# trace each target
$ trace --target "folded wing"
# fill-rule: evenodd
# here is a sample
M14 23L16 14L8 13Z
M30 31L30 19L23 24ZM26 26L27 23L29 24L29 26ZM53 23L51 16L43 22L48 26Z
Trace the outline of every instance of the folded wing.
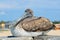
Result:
M53 23L51 22L46 18L42 17L37 17L39 18L32 18L24 19L20 24L24 30L25 29L27 31L31 31L29 32L34 31L32 32L37 31L39 30L40 31L45 31L51 29L49 28L53 28Z

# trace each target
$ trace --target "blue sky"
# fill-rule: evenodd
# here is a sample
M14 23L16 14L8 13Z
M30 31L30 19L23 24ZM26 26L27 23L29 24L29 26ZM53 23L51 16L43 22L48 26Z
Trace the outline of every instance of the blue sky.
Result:
M59 21L60 19L60 0L0 0L0 22L2 20L7 21L11 21L16 20L21 17L24 13L24 10L28 8L32 9L34 11L34 15L37 16L42 16L47 18L51 20L52 21L57 20L55 21Z

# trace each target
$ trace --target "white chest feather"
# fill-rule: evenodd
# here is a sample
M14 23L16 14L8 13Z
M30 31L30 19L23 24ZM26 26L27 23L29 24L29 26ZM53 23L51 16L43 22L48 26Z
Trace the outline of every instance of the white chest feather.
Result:
M13 28L15 27L11 27L11 32L13 36L35 36L42 35L42 32L28 32L23 29L24 28L19 28L17 25L17 27Z

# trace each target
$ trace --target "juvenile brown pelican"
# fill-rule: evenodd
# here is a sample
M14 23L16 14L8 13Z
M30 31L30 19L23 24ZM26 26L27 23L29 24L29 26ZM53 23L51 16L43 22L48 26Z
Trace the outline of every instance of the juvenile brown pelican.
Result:
M53 23L51 22L46 18L42 17L38 17L38 18L33 16L33 11L30 9L26 9L25 12L26 13L23 18L14 25L10 27L11 29L11 33L12 31L13 36L35 36L42 35L42 32L40 31L45 31L50 29L53 28Z

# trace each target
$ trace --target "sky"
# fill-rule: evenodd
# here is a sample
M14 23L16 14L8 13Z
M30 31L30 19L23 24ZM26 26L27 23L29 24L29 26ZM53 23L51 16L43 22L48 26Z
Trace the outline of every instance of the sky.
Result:
M21 16L22 18L22 16L24 13L25 9L29 8L33 10L34 14L34 16L41 17L39 16L44 17L45 17L49 19L51 21L60 21L60 0L0 0L0 21L4 20L5 21L9 21L18 20Z

